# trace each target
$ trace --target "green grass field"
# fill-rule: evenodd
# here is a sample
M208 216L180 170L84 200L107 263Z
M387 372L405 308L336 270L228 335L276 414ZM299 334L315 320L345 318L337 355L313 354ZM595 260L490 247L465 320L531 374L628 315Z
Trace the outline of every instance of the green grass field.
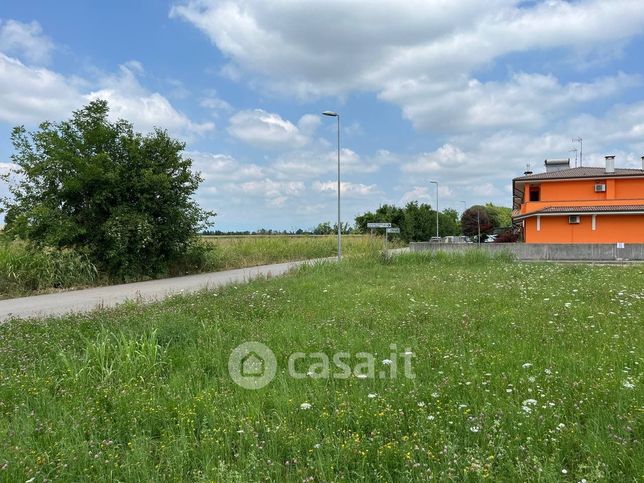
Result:
M505 259L490 259L473 252L464 257L404 255L389 260L367 257L303 268L286 277L189 296L179 296L151 306L128 305L118 309L62 319L7 323L0 327L0 478L4 481L265 481L446 481L641 481L644 476L642 363L644 296L644 266L608 267L516 263ZM416 378L291 378L286 362L292 352L368 352L374 355L377 372L389 368L390 344L413 353L412 368ZM278 365L275 379L261 390L245 390L232 382L227 367L230 350L245 341L260 341L274 350Z

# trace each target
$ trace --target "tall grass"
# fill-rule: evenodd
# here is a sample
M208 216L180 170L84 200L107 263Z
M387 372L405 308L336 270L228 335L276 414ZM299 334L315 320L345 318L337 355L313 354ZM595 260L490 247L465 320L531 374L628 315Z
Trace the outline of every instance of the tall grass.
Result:
M298 260L332 257L337 255L337 239L334 235L326 236L292 236L273 235L269 236L211 237L204 237L205 241L211 246L206 255L206 268L210 270L221 270ZM373 253L383 249L383 239L374 237L353 235L342 237L342 244L343 255L347 257L360 256ZM389 248L394 247L400 244L390 243Z
M344 263L307 266L290 275L167 300L145 306L133 304L114 310L52 320L18 321L0 325L0 481L309 481L585 481L636 482L644 475L642 451L644 383L643 349L644 278L641 267L603 267L508 263L479 255L444 257L413 254L392 258L385 264L367 257L348 258ZM413 379L404 378L399 357L399 377L297 378L288 376L288 356L298 351L309 355L304 368L340 351L352 354L346 361L355 369L359 352L373 353L377 373L391 363L391 344L412 352ZM261 341L274 351L278 367L274 381L260 390L241 389L230 378L227 359L233 348L246 341Z
M273 235L269 236L204 237L195 244L179 259L170 264L168 272L159 276L176 276L202 272L216 271L298 260L331 257L337 255L337 240L335 236L288 236ZM87 257L73 250L62 250L37 248L27 243L16 241L0 241L0 297L18 296L53 290L92 286L97 284L122 283L123 279L112 279L106 274L100 273ZM365 236L343 236L343 255L350 258L377 253L383 249L383 239ZM142 280L133 276L128 282ZM396 247L396 243L390 243L389 247Z
M27 243L16 241L0 241L0 296L15 295L41 291L54 288L68 288L93 285L96 281L98 276L96 268L87 257L72 250L39 249Z

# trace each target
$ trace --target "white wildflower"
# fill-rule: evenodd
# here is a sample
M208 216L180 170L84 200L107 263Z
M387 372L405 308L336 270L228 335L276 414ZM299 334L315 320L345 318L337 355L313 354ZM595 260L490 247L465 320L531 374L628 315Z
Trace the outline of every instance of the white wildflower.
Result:
M301 411L302 410L307 410L311 408L313 406L310 403L306 402L302 403L300 406Z

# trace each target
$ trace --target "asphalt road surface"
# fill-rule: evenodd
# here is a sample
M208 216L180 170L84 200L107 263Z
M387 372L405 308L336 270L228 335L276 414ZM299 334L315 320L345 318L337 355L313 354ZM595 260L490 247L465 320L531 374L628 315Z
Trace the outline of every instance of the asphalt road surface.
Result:
M125 284L108 286L10 299L0 301L0 323L13 318L28 318L64 315L70 313L87 312L97 309L116 306L130 300L145 302L160 300L171 295L195 292L206 289L211 289L231 284L248 282L252 279L279 276L303 264L319 262L319 259L275 264L232 270Z

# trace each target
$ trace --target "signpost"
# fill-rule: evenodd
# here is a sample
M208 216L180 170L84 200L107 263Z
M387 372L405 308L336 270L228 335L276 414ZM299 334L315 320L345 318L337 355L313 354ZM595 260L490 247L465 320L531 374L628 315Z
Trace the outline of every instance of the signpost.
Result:
M387 254L387 248L388 234L391 233L393 234L400 233L400 228L394 227L391 226L391 223L383 222L373 222L371 223L367 223L367 228L371 228L373 233L373 229L385 229L384 246L384 250L386 256Z

